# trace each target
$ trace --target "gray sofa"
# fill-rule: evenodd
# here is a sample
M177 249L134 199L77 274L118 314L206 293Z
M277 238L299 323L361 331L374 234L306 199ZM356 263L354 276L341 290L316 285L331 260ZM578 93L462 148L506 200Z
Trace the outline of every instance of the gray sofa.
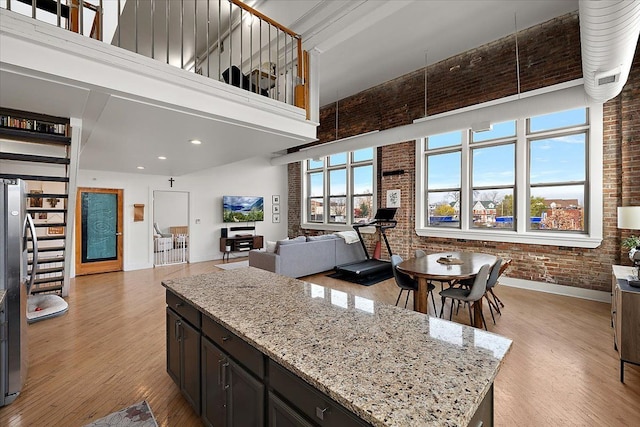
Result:
M332 234L330 235L314 236L306 238L299 238L277 242L275 252L268 252L264 249L249 251L249 265L286 276L296 278L331 270L336 266L366 259L361 243L346 244L344 239Z

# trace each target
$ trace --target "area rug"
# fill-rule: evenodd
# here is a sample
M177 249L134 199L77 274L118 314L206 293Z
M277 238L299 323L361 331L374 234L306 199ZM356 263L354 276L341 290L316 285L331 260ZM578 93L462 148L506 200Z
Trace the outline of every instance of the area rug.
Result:
M214 265L218 268L225 270L229 270L248 267L250 265L249 264L248 260L244 260L242 261L230 263L220 264Z
M146 401L142 401L131 406L110 414L105 417L84 426L85 427L158 427L158 425L149 406Z
M365 286L370 286L391 278L393 277L393 273L391 269L390 271L386 272L386 271L378 274L364 277L359 277L354 275L350 275L342 273L336 272L328 274L327 277L347 281Z

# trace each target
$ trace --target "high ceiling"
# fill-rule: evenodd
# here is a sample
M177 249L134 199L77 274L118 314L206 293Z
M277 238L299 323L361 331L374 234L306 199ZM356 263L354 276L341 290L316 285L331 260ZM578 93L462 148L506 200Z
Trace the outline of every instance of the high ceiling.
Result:
M578 0L549 1L459 0L256 0L248 3L264 14L302 35L305 49L311 51L318 65L320 107L358 92L507 35L578 9ZM159 108L112 93L105 92L100 88L58 79L41 69L36 76L0 64L1 106L81 119L87 128L86 142L81 153L80 168L163 175L177 175L257 155L267 157L273 152L302 142L240 126L233 126L167 107ZM180 147L198 133L218 136L216 142L191 153ZM153 165L141 171L135 168L144 161L141 153L156 159ZM169 153L167 161L158 162L156 156ZM153 130L152 137L139 131L144 128ZM162 1L157 1L155 7L162 9ZM177 127L170 123L184 123L188 125ZM243 143L222 144L223 140ZM193 4L193 0L185 0L185 5ZM219 2L211 0L212 7Z

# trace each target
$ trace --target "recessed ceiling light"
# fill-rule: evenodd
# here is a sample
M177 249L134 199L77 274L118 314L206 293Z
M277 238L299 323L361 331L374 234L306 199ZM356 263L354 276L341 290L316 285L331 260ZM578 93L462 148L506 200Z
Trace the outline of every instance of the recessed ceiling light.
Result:
M202 142L200 140L196 139L194 139L190 140L191 143L196 145L200 145Z
M167 158L164 156L158 156L158 159L162 160L166 160Z
M137 169L143 170L144 168L145 170L144 166L137 166Z

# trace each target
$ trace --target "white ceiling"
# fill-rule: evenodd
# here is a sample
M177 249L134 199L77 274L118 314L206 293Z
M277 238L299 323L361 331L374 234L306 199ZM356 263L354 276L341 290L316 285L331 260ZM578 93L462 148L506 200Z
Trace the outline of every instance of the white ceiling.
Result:
M578 9L578 0L548 1L506 1L348 0L257 0L250 5L303 36L305 50L313 51L318 62L320 102L322 106L423 67L513 33L516 28L523 29ZM55 81L44 72L25 74L3 66L0 72L0 106L83 119L85 144L79 168L165 175L178 175L255 156L269 157L271 153L302 143L296 140L179 111L151 105L112 93L104 93L98 88L67 81ZM198 135L214 135L211 142L197 148L185 142ZM143 172L134 168L138 164L146 166ZM169 160L159 161L156 156L167 156Z

